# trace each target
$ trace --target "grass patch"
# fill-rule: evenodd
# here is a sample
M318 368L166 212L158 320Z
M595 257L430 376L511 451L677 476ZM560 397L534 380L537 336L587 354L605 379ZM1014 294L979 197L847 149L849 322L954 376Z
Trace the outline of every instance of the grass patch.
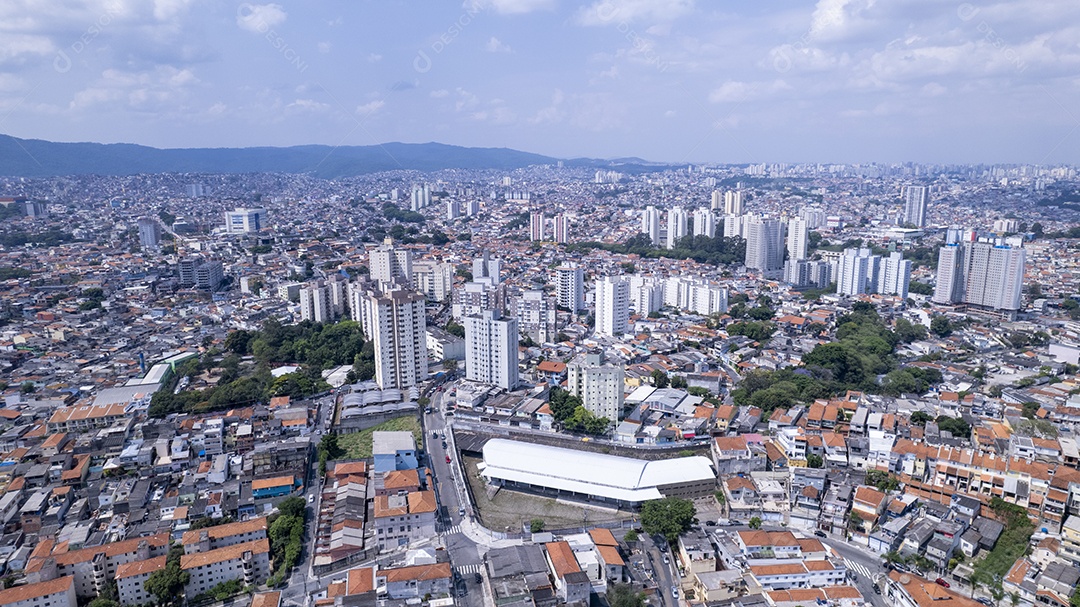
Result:
M345 457L349 459L359 459L372 457L372 434L377 431L412 431L418 449L423 449L423 438L419 420L414 416L409 415L391 419L374 427L355 433L338 435L338 446L346 451Z
M975 564L972 581L990 589L992 594L1000 601L1002 596L1001 580L1018 560L1026 554L1030 539L1035 529L1024 509L995 496L991 502L991 509L1007 523L993 550L980 561Z

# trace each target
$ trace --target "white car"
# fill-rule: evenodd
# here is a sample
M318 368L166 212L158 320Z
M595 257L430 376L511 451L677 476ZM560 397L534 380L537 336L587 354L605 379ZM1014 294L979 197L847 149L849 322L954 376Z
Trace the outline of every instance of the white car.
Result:
M679 597L679 590L677 586L673 586L672 589L672 594L673 598L678 599Z
M309 504L313 503L315 497L313 493L308 495L308 502Z

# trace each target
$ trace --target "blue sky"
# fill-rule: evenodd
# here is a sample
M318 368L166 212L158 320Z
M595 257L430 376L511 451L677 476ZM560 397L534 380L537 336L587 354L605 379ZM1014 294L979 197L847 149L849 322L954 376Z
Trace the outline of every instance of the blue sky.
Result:
M670 162L863 162L878 161L1080 163L1080 3L1075 0L1005 0L967 3L937 0L702 1L688 0L487 0L412 1L312 0L264 3L211 0L4 0L0 5L0 132L21 137L68 141L132 142L160 147L217 147L436 141L467 146L503 146L562 157L638 157Z

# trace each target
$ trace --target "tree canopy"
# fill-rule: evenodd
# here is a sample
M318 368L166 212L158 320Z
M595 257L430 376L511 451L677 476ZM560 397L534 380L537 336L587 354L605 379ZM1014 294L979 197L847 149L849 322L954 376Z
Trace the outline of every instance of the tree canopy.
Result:
M673 497L668 497L658 500L652 500L644 503L641 510L641 521L642 529L651 535L663 535L670 544L678 540L679 535L690 528L696 514L696 509L692 501Z

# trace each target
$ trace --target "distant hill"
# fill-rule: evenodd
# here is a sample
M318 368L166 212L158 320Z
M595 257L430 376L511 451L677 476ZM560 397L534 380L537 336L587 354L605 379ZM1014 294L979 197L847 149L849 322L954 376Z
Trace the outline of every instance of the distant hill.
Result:
M306 173L323 178L338 178L399 169L430 171L454 168L467 169L511 169L541 164L555 164L559 159L505 148L471 148L434 143L412 144L396 142L370 146L341 146L311 145L284 147L162 149L132 144L60 143L0 135L0 175L26 177L60 176L85 174L124 175L147 173L238 173L261 172ZM629 168L623 164L600 160L576 159L566 164L572 166ZM643 163L640 170L658 170L660 166Z

